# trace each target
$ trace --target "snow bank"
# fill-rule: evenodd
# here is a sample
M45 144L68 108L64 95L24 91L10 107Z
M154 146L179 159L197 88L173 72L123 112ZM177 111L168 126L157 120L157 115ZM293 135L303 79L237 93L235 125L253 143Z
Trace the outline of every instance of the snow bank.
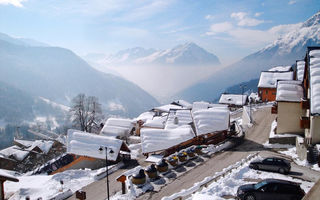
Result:
M142 153L146 153L158 151L163 150L176 145L193 138L195 136L190 126L183 126L173 129L151 129L145 128L141 129L141 137L142 149Z
M229 117L230 113L229 110L225 109L215 108L209 108L211 109L206 109L198 110L193 112L193 117L197 132L197 135L201 135L214 132L217 131L227 130L229 127Z
M311 99L311 104L310 102L311 110L311 114L320 114L320 50L313 50L309 52L310 57L311 55L310 62L310 81Z
M95 158L104 159L106 158L106 152L104 147L106 147L110 150L111 149L115 152L111 155L112 154L108 153L108 160L116 161L114 160L116 160L120 150L123 141L110 137L97 135L70 129L68 130L67 145L67 153L86 156ZM101 147L103 148L103 152L100 152L99 149Z
M155 110L165 112L169 112L170 110L171 109L176 110L181 109L185 109L181 106L170 104L166 105L160 106L158 107L156 107L152 110Z
M288 72L271 72L267 71L269 72L261 72L261 73L258 85L259 88L276 88L278 79L279 80L293 80L293 73L292 71Z
M278 81L277 92L276 97L276 101L283 101L296 102L300 102L304 95L303 93L303 89L301 85L301 81Z
M172 103L174 103L178 104L183 107L189 109L193 108L192 107L192 106L193 105L188 102L184 100L177 100Z
M222 94L219 100L219 103L222 104L228 104L241 106L245 104L247 99L247 95L233 94Z

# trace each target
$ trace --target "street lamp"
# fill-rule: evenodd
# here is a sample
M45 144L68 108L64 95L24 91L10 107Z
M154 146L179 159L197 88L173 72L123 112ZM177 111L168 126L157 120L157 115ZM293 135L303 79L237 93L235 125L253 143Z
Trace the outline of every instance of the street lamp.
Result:
M109 187L108 172L108 153L110 153L111 157L113 155L114 151L110 148L109 147L110 151L108 152L108 147L104 146L106 147L100 146L99 151L102 152L104 147L106 155L106 169L107 185L107 194L108 200L109 200Z

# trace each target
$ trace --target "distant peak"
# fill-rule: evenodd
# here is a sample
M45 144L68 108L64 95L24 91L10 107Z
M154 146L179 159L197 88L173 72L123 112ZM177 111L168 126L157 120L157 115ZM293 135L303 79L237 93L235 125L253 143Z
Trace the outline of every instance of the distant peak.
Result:
M311 17L305 22L303 23L303 27L309 27L315 25L320 24L320 12L319 10L316 14Z

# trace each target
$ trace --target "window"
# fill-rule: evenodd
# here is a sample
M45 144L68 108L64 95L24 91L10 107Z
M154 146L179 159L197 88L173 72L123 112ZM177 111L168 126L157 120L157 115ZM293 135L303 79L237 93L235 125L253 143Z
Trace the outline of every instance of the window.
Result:
M266 89L266 94L268 94L268 91Z

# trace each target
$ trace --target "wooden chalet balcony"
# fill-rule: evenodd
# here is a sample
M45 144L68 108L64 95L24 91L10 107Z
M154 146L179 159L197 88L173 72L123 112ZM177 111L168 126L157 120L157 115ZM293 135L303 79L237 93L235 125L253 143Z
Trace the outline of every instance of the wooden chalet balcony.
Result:
M308 117L300 117L300 128L307 129L311 128L310 127L310 118Z
M303 99L300 104L302 109L310 109L310 100L308 99Z
M277 114L278 106L277 105L273 105L271 108L271 114Z

